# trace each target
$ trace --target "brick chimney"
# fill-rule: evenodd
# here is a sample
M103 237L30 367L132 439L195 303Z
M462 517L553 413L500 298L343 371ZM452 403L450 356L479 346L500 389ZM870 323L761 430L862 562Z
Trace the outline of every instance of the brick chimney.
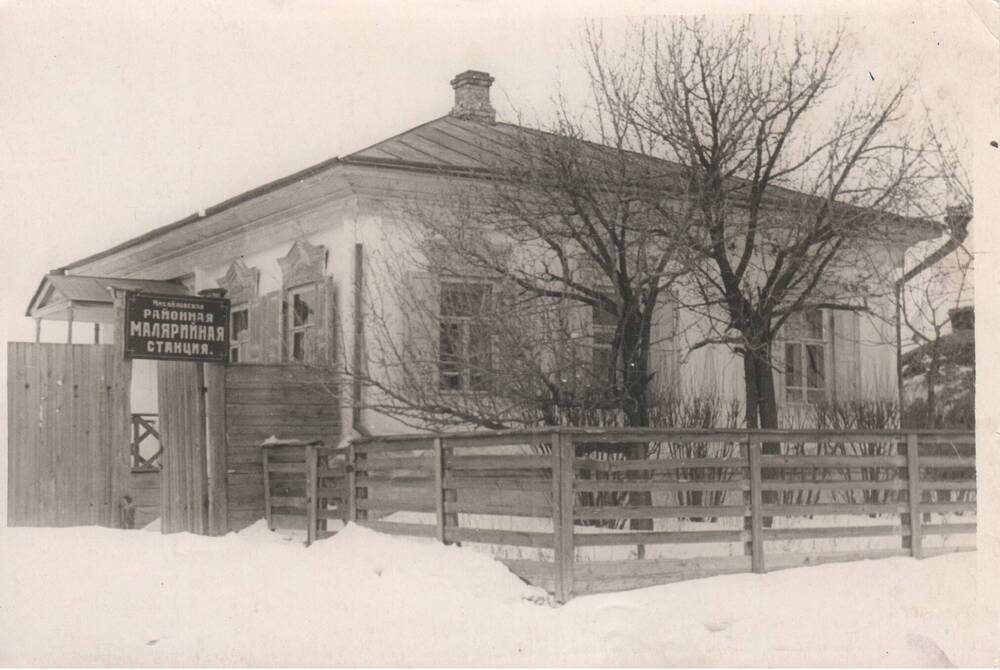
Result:
M460 118L480 121L492 124L496 122L496 113L490 102L489 90L494 78L485 72L468 70L455 76L450 83L455 92L455 104L450 115Z

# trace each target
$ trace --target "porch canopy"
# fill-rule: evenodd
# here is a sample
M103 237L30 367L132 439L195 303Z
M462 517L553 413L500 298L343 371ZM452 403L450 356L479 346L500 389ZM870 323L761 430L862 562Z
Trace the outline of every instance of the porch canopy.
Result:
M178 282L158 280L114 278L56 274L48 274L43 278L28 307L26 315L39 321L43 320L78 321L97 323L113 323L115 319L114 294L115 289L184 296L190 294L187 288Z

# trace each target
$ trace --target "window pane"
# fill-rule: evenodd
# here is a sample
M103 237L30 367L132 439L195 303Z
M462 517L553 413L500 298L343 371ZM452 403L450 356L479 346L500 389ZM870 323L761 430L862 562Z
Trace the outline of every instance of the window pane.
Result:
M802 389L788 388L786 392L786 397L789 402L802 402L803 398L803 394Z
M489 313L491 304L491 287L486 284L464 284L446 283L441 285L440 312L442 316L469 317Z
M821 345L807 345L806 349L807 359L807 374L806 385L810 388L816 389L824 387L824 347Z
M785 344L785 381L786 387L798 387L802 385L801 372L801 345L792 343ZM789 394L789 400L791 400L791 394Z
M230 351L230 363L239 363L239 347L233 347Z
M825 401L825 391L821 389L810 389L807 391L808 397L808 402L813 404L817 404L821 403Z
M594 382L601 385L608 384L613 377L612 364L612 349L608 347L593 347L593 374Z
M246 341L249 336L249 318L247 309L240 309L232 312L231 319L231 338L236 341Z
M614 343L614 330L610 330L605 328L595 328L593 335L595 345L603 345L610 348Z
M461 386L461 368L460 364L461 332L460 324L455 323L443 322L440 327L439 338L439 358L440 388L448 390L459 390Z
M300 331L293 333L293 345L292 356L295 361L303 361L305 357L305 333Z
M819 310L811 310L803 314L805 325L805 336L811 339L823 339L823 313Z
M294 294L292 306L293 320L293 327L298 327L310 324L314 313L314 289L309 289Z
M489 378L492 367L492 347L489 327L485 324L471 324L469 328L469 365L470 387L475 390L485 390L489 383Z
M593 306L591 306L592 319L595 326L613 328L617 326L618 320L617 316L605 309L603 309Z

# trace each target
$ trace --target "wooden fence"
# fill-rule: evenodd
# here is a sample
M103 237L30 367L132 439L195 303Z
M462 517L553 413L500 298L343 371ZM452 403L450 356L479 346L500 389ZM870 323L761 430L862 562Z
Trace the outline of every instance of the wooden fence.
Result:
M273 527L294 520L308 528L308 542L335 531L330 520L354 522L382 532L436 539L441 542L486 545L516 574L565 601L574 595L631 588L727 573L757 572L826 562L904 556L922 557L974 548L974 544L955 545L940 540L975 533L975 444L971 432L715 431L566 428L519 432L386 436L359 440L348 448L333 449L315 445L275 445L264 449L268 517ZM863 538L868 546L842 548Z
M8 347L7 391L8 413L8 498L7 523L11 526L49 526L100 525L118 528L120 507L129 483L128 399L130 372L112 346L9 342Z

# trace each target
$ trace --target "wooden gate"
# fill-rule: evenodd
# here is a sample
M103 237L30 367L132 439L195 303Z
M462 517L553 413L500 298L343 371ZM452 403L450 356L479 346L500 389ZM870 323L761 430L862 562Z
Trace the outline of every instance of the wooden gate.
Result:
M320 441L331 447L340 439L339 379L334 369L299 365L283 365L242 364L226 366L225 374L225 406L228 513L229 530L238 530L264 517L265 512L262 443L272 436L285 440Z
M130 422L129 405L130 367L114 346L11 342L8 346L8 525L17 526L119 525L119 504L129 488Z

